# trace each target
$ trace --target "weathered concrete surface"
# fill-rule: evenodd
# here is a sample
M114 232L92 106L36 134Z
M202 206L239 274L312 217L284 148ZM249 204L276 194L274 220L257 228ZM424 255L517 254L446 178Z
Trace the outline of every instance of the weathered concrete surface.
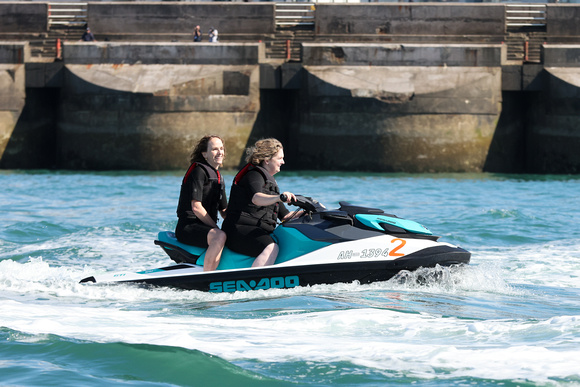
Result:
M17 33L21 34L28 33L40 33L48 31L48 3L34 2L0 2L0 33Z
M546 68L548 75L546 81L546 89L536 97L529 109L531 115L527 141L527 162L529 171L537 173L580 173L580 68Z
M322 169L424 172L441 171L453 172L482 171L501 110L501 68L431 67L341 67L307 66L306 86L302 97L299 139L302 169L314 165ZM355 156L346 155L347 150L351 150Z
M0 168L7 169L44 169L57 167L55 157L56 150L58 146L57 138L55 130L59 103L59 89L41 88L26 89L26 102L17 121L0 162Z
M17 43L13 42L0 44L0 164L1 164L7 145L11 138L15 127L24 106L26 97L25 80L25 67L24 62L27 58L29 54L29 48L27 43Z
M193 26L201 23L205 33L210 26L218 28L222 37L255 41L275 34L274 3L122 2L94 2L89 4L89 23L101 42L65 44L65 62L28 64L13 47L0 52L3 59L0 120L6 129L16 126L9 144L26 163L36 155L41 143L58 138L58 168L182 168L193 140L211 131L224 135L228 146L228 165L237 166L247 142L265 134L285 137L295 168L426 171L489 170L507 172L557 172L578 171L578 119L580 112L578 90L579 47L571 45L558 50L552 43L565 42L576 44L579 35L578 4L548 4L548 31L544 71L542 63L503 67L505 48L476 44L505 41L505 4L435 4L431 3L317 4L316 45L305 45L304 62L279 64L263 60L260 46L194 44L177 44L173 39L190 39ZM0 39L37 37L46 31L47 2L0 3ZM360 41L405 42L397 45L361 45L326 43ZM103 40L133 40L133 45ZM24 76L18 63L26 63ZM141 43L153 40L163 42L155 44ZM317 157L324 143L323 156ZM421 46L411 42L430 42Z
M30 48L27 42L17 42L5 41L0 43L0 63L11 64L23 64L29 60L30 56Z
M259 65L220 66L212 65L137 64L133 65L103 64L95 65L66 64L59 123L60 151L60 164L65 168L114 169L148 169L152 170L182 168L187 164L187 158L195 142L205 134L214 133L223 137L228 146L225 167L237 167L240 161L260 107L259 92Z
M482 171L501 111L501 62L505 48L500 45L480 46L441 45L337 44L304 44L304 69L299 136L301 168L312 164L324 169L425 172L438 171L460 172L469 171ZM345 154L346 149L352 149L352 157Z
M501 4L439 4L383 3L377 4L362 3L358 4L316 4L316 35L359 35L363 34L402 35L503 35L505 31L505 6Z
M580 45L562 44L544 44L541 48L542 61L545 67L580 67Z
M25 89L25 73L23 64L0 64L0 164L3 157L7 145L11 138L14 129L24 106L26 94Z
M284 114L291 146L288 153L295 156L294 168L347 169L389 171L482 171L501 107L501 72L502 46L480 47L454 46L405 46L406 55L401 57L401 46L383 45L358 46L348 45L310 45L305 48L305 65L286 66L280 70L279 86L297 93L283 98L285 106L297 106L295 114ZM193 143L204 134L217 133L225 138L228 148L226 167L237 168L248 143L262 128L257 125L261 106L260 91L260 45L232 45L228 55L230 61L239 65L194 64L200 55L219 63L224 57L219 46L178 43L168 47L162 44L134 44L105 43L69 43L64 46L65 57L57 127L59 141L57 159L61 168L116 169L157 169L182 168ZM334 63L326 54L344 53L341 63ZM353 146L364 151L345 156L345 151ZM132 58L129 64L119 63L119 58ZM269 126L262 118L261 126ZM328 144L321 148L313 144Z
M213 133L222 136L228 145L228 154L224 167L238 167L260 108L259 87L259 60L261 53L261 44L244 44L208 45L188 43L176 43L167 48L165 44L137 44L101 43L85 44L64 44L65 66L58 128L60 141L59 163L65 168L118 169L164 169L183 168L193 145L203 135ZM229 62L237 65L220 65L227 55ZM130 64L118 63L124 58L131 58Z
M64 65L62 61L58 61L54 62L30 62L26 63L26 88L60 88L62 85L62 69Z
M164 35L186 34L192 39L192 33L195 26L200 25L204 34L203 39L207 42L207 33L210 27L216 28L220 34L230 35L253 36L275 34L274 4L261 2L253 3L238 3L224 2L216 3L182 2L91 2L88 5L88 22L93 32L100 36L110 36L116 39L123 39L124 35L130 37L141 36L141 40L147 40L146 35Z
M96 42L88 43L84 42L70 43L63 44L63 53L66 64L176 64L185 65L189 64L200 65L206 64L217 65L247 65L258 64L264 57L264 45L259 43L221 43L217 44L207 43L130 43Z
M531 172L542 173L580 173L580 46L562 45L544 45L543 54L546 65L543 89L532 102L529 109L531 116L527 139L528 151L527 163Z
M500 66L506 59L507 49L504 45L462 44L428 44L391 44L329 43L303 43L303 64L307 66L312 65L326 66L330 65L375 66Z
M577 22L580 20L580 6L577 4L547 4L546 15L547 21L547 35L551 37L578 37L580 34L580 23Z

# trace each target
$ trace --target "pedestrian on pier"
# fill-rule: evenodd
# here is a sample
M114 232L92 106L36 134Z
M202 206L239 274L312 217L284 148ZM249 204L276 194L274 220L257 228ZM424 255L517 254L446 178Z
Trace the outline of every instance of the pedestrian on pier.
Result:
M201 42L202 40L202 33L199 25L198 25L194 28L193 37L193 41L196 42Z
M96 41L96 39L91 31L89 27L87 27L80 40L81 41Z
M211 27L209 33L209 41L212 42L218 42L218 30Z

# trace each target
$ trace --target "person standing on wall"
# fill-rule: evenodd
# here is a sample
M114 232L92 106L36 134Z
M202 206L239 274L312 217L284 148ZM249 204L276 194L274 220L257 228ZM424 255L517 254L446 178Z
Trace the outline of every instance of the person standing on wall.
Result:
M209 41L212 42L218 42L218 30L212 27L209 31Z
M193 41L196 42L201 42L202 40L202 33L199 25L196 25L195 29L194 27L193 37Z
M216 270L219 265L227 234L219 228L217 224L219 211L224 219L226 216L227 200L224 181L218 170L222 164L225 157L225 148L222 139L216 135L208 135L199 140L190 157L191 164L184 177L182 182L177 211L178 221L175 232L177 239L183 243L207 248L204 260L204 271Z
M89 27L87 27L80 40L78 41L96 41L96 39L91 31Z

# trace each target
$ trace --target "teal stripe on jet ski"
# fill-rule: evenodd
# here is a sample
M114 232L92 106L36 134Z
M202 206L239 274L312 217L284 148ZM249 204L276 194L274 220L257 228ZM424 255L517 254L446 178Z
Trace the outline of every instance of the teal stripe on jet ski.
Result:
M220 270L228 270L233 269L248 268L252 265L255 258L237 253L230 250L224 247L221 258L220 262L217 269ZM204 265L205 255L205 251L197 260L196 264L202 266Z
M166 271L161 268L157 268L155 269L151 269L143 271L138 272L135 274L149 274L159 272L161 272Z
M299 231L296 229L288 227L277 227L274 232L274 236L278 243L280 250L275 263L282 263L330 245L332 243L311 240Z
M414 221L405 219L390 217L385 215L363 214L355 214L356 217L360 222L369 227L371 227L381 231L384 231L380 224L385 223L398 227L413 233L432 235L431 231L422 225Z
M280 249L276 263L282 263L308 253L330 245L330 243L311 240L296 229L287 227L277 227L273 233L273 237L279 245ZM223 270L245 268L251 267L255 257L250 257L236 253L226 248L224 249L218 269ZM183 244L176 239L173 233L163 232L158 233L158 240L177 246L199 257L195 264L203 266L205 257L205 248Z
M226 248L222 254L220 263L218 267L219 270L223 270L245 268L251 267L255 257L250 257L236 253ZM179 242L175 237L174 233L164 232L160 232L158 235L158 240L177 246L190 253L199 257L196 262L197 265L203 266L205 257L206 249L201 247L189 245Z
M330 243L311 240L296 229L285 227L277 227L272 235L280 249L275 264L282 263L319 249L330 245ZM236 253L226 248L223 252L218 270L250 268L255 258ZM196 263L203 266L205 255L205 251L199 258Z

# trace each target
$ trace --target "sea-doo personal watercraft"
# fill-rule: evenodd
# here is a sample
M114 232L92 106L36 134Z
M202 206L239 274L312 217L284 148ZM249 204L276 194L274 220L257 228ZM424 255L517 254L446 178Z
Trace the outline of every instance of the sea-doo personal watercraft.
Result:
M212 292L229 292L276 288L290 288L320 284L349 283L356 281L362 284L388 280L402 271L414 271L421 267L427 268L467 264L470 260L470 252L448 243L442 242L425 227L414 221L403 219L379 209L356 206L341 201L339 208L330 210L312 198L298 195L294 204L304 210L299 217L282 223L274 230L273 235L280 249L276 262L271 266L252 268L254 257L244 256L225 248L217 271L203 272L205 249L178 242L173 232L167 231L160 232L155 243L163 249L176 264L160 268L137 272L117 272L84 278L81 282L112 283L135 283Z

